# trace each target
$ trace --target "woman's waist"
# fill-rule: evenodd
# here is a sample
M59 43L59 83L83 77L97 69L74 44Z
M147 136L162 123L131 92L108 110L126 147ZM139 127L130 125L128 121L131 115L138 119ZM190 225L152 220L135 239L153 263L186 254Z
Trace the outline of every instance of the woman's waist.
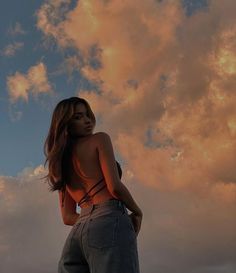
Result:
M128 215L127 209L125 205L121 200L113 198L112 198L102 202L90 205L85 207L81 207L80 215L77 221L78 222L85 220L88 218L95 218L101 216L114 216L120 214L127 213Z
M114 198L106 188L103 188L102 190L98 192L93 196L92 196L89 194L81 194L81 193L77 195L75 199L79 207L80 206L81 208L85 208L85 207L97 204L102 203L110 199L114 199Z

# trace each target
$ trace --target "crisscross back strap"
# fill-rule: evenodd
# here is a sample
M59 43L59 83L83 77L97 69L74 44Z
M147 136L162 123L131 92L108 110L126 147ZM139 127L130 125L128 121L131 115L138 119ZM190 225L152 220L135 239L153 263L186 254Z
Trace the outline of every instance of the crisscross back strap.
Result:
M99 181L92 187L90 189L81 199L78 204L78 206L85 202L88 198L90 198L94 196L104 188L106 187L106 184L98 190L93 194L89 196L89 193L99 184L105 179L103 178Z

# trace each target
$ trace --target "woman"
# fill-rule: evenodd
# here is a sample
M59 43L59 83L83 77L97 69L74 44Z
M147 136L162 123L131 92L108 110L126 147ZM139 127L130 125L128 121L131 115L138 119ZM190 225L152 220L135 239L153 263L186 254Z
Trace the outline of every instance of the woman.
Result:
M46 156L45 165L48 161L48 173L46 177L52 191L58 190L61 214L64 224L73 226L66 240L58 265L58 273L139 273L139 264L137 248L137 236L140 230L142 218L142 212L121 180L122 172L119 164L115 159L111 140L108 134L104 132L92 133L96 123L95 117L87 101L82 98L73 97L60 101L53 112L50 129L44 145L44 151ZM80 213L76 213L76 202L81 207ZM128 214L127 207L132 213Z

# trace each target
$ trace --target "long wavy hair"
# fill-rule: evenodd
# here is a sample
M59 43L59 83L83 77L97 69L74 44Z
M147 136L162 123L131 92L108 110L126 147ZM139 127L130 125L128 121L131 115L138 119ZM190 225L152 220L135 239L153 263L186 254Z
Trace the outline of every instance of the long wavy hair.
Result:
M51 122L50 128L46 139L44 145L44 153L46 157L45 161L44 166L48 163L48 174L44 177L49 184L50 188L49 189L50 191L54 191L58 190L62 191L63 195L62 203L64 204L64 200L65 194L66 184L69 184L70 180L70 173L68 168L71 154L71 150L73 142L73 138L68 134L67 127L75 111L76 105L80 103L84 104L88 112L88 114L93 124L93 129L96 124L96 119L94 113L93 113L89 104L85 99L77 97L70 97L59 102L56 106L53 112Z

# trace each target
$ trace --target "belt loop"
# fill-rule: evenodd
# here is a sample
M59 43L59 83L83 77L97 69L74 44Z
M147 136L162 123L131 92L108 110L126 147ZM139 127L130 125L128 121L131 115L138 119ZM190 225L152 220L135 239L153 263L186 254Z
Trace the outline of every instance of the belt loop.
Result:
M91 214L95 207L95 204L92 204L90 211L90 215Z
M118 202L118 206L122 208L122 212L125 213L126 211L125 212L125 207L124 203L120 200Z

